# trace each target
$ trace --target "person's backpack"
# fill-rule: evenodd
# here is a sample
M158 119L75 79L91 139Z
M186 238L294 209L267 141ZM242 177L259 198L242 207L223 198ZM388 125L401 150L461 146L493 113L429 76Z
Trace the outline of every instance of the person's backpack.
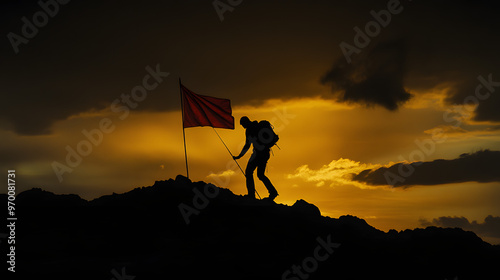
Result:
M266 120L263 120L258 123L257 128L258 126L257 142L261 145L268 149L274 147L272 146L276 145L278 140L279 140L279 136L274 132L273 127L270 123L270 122Z

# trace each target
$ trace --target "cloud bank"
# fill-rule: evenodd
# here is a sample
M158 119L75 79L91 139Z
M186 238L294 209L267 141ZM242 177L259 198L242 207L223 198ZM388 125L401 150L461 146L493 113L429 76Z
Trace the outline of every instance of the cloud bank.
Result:
M489 182L500 182L500 151L483 150L473 153L464 153L457 158L452 160L439 159L427 162L399 163L394 164L388 167L383 167L372 169L366 169L352 177L353 180L375 186L386 185L392 185L395 187L410 187L418 185L432 185L467 182L471 181L484 183ZM391 180L394 184L390 184Z
M357 103L369 106L378 105L390 110L395 110L401 105L411 98L411 94L404 89L403 82L405 74L406 55L407 51L404 41L400 40L399 41L387 42L376 46L369 51L364 52L366 55L355 59L352 63L348 63L342 56L327 73L322 77L321 83L331 85L333 96L338 102Z
M466 230L475 232L479 235L489 237L500 238L500 217L496 216L488 215L481 224L476 221L469 222L468 218L462 217L455 217L445 216L434 218L431 222L425 219L419 221L422 226L429 226L448 227L453 228L457 227Z

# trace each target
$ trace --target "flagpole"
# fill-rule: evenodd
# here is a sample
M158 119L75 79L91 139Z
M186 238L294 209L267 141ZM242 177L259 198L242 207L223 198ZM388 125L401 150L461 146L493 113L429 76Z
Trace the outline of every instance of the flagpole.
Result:
M187 156L186 143L185 133L184 122L184 111L183 96L181 84L181 79L179 76L179 84L181 103L181 107L182 123L183 137L184 147L185 161L187 178L189 179L189 173Z
M233 155L223 140L215 129L216 128L212 127L214 131L217 135L221 141L224 145L227 150L231 156L232 158L233 156ZM236 160L235 161L236 163L239 168L245 177L245 173L244 172ZM234 161L234 158L233 159Z
M233 155L223 140L215 129L216 128L212 127L214 131L217 135L221 141L222 142L229 153L245 177L246 177L246 176L244 172L239 164L233 157ZM256 189L255 191L256 193L259 198L260 200L261 198L259 194Z

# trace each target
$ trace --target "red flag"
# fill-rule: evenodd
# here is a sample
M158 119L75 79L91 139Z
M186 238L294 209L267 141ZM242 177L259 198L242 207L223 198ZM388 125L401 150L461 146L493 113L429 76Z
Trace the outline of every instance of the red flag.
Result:
M210 126L216 128L221 128L234 129L234 118L232 115L232 111L229 99L224 99L200 95L196 94L185 87L181 84L183 107L183 128L202 126Z

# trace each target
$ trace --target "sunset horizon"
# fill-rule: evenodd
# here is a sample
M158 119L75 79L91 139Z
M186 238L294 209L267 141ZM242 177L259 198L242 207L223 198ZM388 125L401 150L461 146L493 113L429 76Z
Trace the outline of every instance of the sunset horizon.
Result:
M259 202L269 195L279 208L303 200L318 207L322 215L337 219L347 215L358 217L384 233L430 227L457 228L472 232L491 245L500 245L500 47L498 6L486 1L413 1L409 0L284 2L246 1L172 1L120 2L42 0L3 3L1 55L0 166L9 181L0 191L14 201L17 194L36 188L59 194L75 194L88 201L107 195L125 193L182 175L194 182L202 181L229 190L236 195L252 198L251 183L245 176L245 170L252 172ZM257 137L265 119L279 139L259 151ZM252 146L245 155L245 143Z

